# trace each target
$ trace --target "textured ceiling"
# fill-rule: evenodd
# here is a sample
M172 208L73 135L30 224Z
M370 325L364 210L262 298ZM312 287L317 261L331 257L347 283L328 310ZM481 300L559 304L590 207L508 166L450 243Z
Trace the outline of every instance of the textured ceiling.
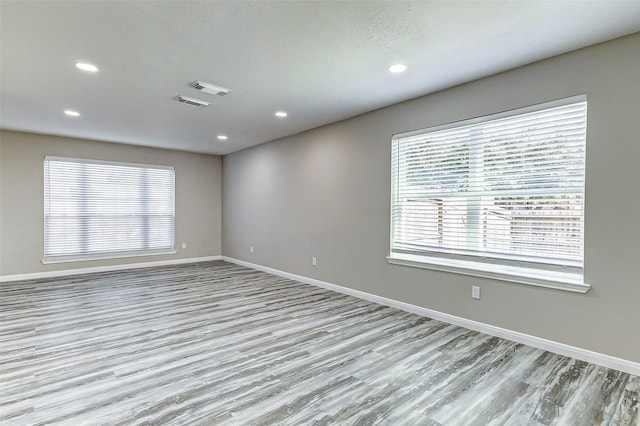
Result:
M120 1L2 1L0 5L1 25L0 124L1 128L217 154L225 154L366 112L388 105L609 39L640 31L640 1L472 1L368 2ZM197 79L232 89L232 93L223 98L201 93L188 86ZM210 108L200 109L180 104L172 100L178 93L212 102ZM95 63L101 70L95 74L80 73L72 64L79 60ZM386 66L399 61L410 66L404 74L391 75ZM75 119L64 116L63 109L76 109L83 115ZM286 120L273 117L277 109L290 113ZM224 133L229 139L221 143L215 137Z

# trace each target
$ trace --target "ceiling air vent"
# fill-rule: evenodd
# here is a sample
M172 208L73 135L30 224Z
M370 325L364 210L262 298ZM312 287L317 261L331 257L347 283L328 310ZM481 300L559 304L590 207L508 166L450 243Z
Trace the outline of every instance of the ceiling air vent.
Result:
M199 81L194 81L193 86L194 88L203 92L215 95L222 96L229 94L231 90L222 87L216 86L212 84Z
M203 107L201 108L207 107L211 104L210 103L197 99L179 95L176 99L178 102L198 107Z

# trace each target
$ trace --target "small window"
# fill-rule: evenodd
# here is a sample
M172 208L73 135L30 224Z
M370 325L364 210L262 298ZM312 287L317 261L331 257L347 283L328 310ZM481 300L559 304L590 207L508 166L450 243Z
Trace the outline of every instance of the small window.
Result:
M97 161L67 158L45 157L44 162L45 225L44 262L50 262L169 253L174 252L174 196L175 174L174 167Z
M500 278L500 274L506 271L524 277L546 276L569 277L568 281L582 282L584 225L585 156L586 140L586 98L581 96L536 106L396 136L392 140L391 262L397 260L448 266L466 273L475 270Z

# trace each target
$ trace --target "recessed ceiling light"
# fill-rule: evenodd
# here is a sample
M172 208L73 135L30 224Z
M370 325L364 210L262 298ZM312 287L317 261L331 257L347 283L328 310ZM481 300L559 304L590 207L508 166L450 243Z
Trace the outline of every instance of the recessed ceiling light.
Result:
M92 72L97 72L98 70L98 68L94 65L88 63L80 62L76 62L75 65L78 69L85 71Z
M80 113L76 111L70 110L65 110L64 113L65 114L68 116L76 117L80 116Z
M226 140L229 138L225 135L219 135L218 134L217 139L222 140Z
M404 64L398 63L397 64L393 64L388 67L388 70L393 73L399 73L404 72L407 68L408 67Z
M283 118L281 117L287 117L287 113L283 111L279 111L275 113L275 116Z

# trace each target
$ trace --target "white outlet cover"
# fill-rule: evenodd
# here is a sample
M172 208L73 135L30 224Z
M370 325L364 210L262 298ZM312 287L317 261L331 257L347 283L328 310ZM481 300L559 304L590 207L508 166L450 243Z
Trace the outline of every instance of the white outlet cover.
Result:
M475 299L480 299L480 287L478 286L472 286L472 298Z
M182 248L185 249L186 249L187 245L186 243L182 243Z

